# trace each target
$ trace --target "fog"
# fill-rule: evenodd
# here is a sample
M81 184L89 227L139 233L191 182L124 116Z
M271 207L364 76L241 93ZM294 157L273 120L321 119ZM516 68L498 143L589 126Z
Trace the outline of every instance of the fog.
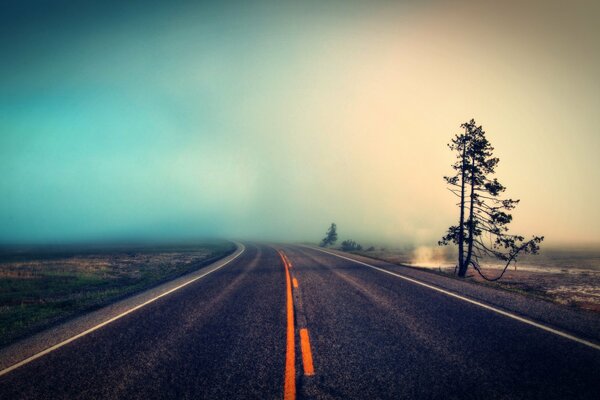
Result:
M266 2L234 5L138 2L129 6L108 2L88 7L74 2L25 2L2 6L0 44L4 60L0 67L0 241L6 243L111 240L178 240L208 237L318 241L332 221L338 223L340 237L372 242L432 246L457 217L455 201L442 180L454 158L445 145L470 117L483 125L501 161L496 175L508 188L508 196L521 199L512 228L521 235L544 234L549 243L600 243L599 178L600 79L599 10L592 2L501 2L352 2L304 3Z

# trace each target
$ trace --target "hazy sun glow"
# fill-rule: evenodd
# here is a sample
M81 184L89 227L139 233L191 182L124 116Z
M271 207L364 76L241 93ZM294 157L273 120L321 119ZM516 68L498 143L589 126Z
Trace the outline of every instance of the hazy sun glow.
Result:
M445 146L462 122L473 117L483 125L501 160L497 175L515 198L522 198L512 227L523 234L545 234L550 242L600 242L599 179L600 80L599 9L594 2L376 2L286 3L265 1L237 7L177 2L169 7L135 5L71 6L68 13L24 6L3 12L0 45L6 60L0 67L0 191L0 239L4 242L135 237L187 237L211 235L303 240L319 238L332 220L338 223L342 236L432 245L457 216L452 197L441 181L454 157Z

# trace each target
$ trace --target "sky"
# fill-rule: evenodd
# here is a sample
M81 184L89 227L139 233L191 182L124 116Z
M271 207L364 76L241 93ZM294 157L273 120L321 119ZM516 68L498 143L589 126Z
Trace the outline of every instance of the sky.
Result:
M54 1L2 1L0 20L0 243L143 239L182 239L208 236L276 240L319 240L331 222L337 222L341 239L434 245L459 213L443 181L454 158L446 145L462 123L472 118L483 125L500 161L496 176L508 187L507 196L522 199L511 226L515 233L545 235L550 244L599 244L600 120L600 6L594 1L316 1L196 2L174 1Z

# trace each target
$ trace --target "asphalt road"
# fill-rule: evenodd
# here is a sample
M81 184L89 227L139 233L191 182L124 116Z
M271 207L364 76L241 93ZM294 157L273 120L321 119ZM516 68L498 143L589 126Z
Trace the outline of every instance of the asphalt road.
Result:
M297 246L270 246L248 244L244 253L225 267L54 351L0 377L0 399L242 399L300 398L335 399L600 399L600 351L585 345L436 291L316 250Z

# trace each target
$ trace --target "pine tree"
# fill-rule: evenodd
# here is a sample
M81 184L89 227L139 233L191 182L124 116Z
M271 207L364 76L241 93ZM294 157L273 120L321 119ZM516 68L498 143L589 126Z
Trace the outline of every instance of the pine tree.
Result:
M464 132L456 135L448 145L451 150L456 152L457 160L452 166L456 173L452 176L443 177L449 186L449 190L459 198L459 225L451 226L439 244L446 245L453 243L458 245L458 257L457 274L461 277L465 276L469 266L473 267L481 276L488 280L500 279L510 264L517 261L519 253L537 253L544 237L534 236L527 242L523 236L508 234L508 226L513 217L509 212L517 206L520 200L505 199L500 196L507 189L495 178L491 178L500 160L492 155L494 149L486 138L484 130L472 120L461 125ZM506 263L502 272L497 278L489 279L481 271L480 261L484 257L494 257Z
M334 245L337 240L337 227L335 223L332 223L326 234L325 238L323 238L320 244L321 247L326 247L329 245Z

